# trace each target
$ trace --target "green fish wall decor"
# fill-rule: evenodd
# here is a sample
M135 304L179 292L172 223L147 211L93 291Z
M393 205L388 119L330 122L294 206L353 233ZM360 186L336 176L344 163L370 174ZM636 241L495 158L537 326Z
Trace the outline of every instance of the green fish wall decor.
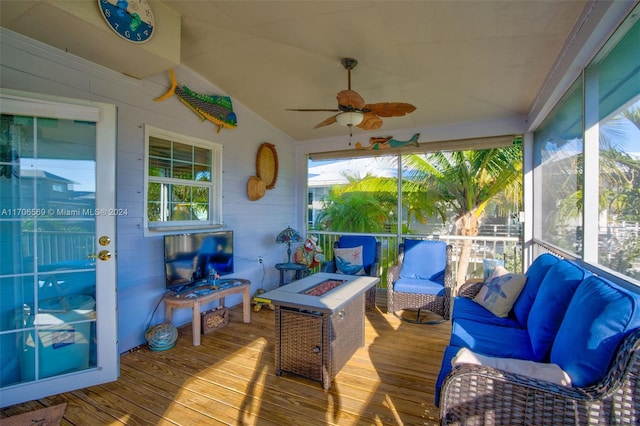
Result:
M355 146L357 149L374 150L382 150L395 148L399 148L410 145L419 146L418 139L421 134L417 133L412 136L409 140L405 141L399 141L395 139L391 136L383 137L371 137L369 141L369 147L363 147L361 143L357 142Z
M196 93L185 86L178 86L174 71L170 68L169 72L171 77L171 86L168 92L154 100L160 102L166 100L174 94L178 96L181 102L199 116L202 121L207 120L212 122L218 126L217 133L222 128L233 128L237 127L237 120L236 115L233 111L231 98L226 96L204 95Z

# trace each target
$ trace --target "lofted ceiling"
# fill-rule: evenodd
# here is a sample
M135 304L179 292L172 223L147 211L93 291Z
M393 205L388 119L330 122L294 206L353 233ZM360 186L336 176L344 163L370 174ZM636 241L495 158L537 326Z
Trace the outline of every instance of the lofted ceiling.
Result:
M121 44L121 48L147 50L176 43L172 53L160 54L161 60L142 60L141 69L127 70L127 63L109 62L110 67L130 75L145 77L181 63L197 72L232 97L296 140L301 141L348 134L348 129L335 124L317 129L312 127L333 114L329 112L291 112L286 108L336 108L336 92L347 88L347 74L341 63L343 57L355 57L359 63L351 74L351 86L369 103L386 102L407 102L416 106L416 111L403 117L385 118L380 133L391 134L392 130L462 122L474 122L525 116L533 105L536 96L587 2L583 0L451 1L246 1L182 0L150 1L152 7L163 12L157 17L154 38L144 46L116 39L99 16L94 22L92 14L98 15L97 5L91 0L84 0L92 4L86 23L100 29L100 39L112 37L110 45ZM12 1L1 0L2 25L61 48L71 43L82 43L86 37L65 38L65 32L80 24L68 13L46 14L60 20L50 26L58 30L35 33L24 24L27 14L35 17L38 6L80 3L72 0ZM77 46L77 54L102 64L94 55L108 55L108 50Z

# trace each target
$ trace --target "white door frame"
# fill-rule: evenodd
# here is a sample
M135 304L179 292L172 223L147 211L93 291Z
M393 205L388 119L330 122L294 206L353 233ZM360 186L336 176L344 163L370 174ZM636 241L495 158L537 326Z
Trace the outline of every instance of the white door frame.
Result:
M109 250L112 256L109 261L96 260L96 314L97 366L86 370L15 385L0 389L0 406L6 406L107 382L116 380L119 374L119 361L117 332L116 237L116 153L117 111L115 105L56 97L4 89L0 89L0 112L7 114L89 121L96 122L96 240L102 235L110 237L110 243L105 246L96 246L96 254L101 250Z

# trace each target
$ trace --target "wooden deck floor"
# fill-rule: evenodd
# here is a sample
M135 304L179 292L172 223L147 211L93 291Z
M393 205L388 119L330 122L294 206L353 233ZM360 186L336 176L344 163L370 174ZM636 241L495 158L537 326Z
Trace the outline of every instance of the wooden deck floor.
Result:
M155 352L144 346L121 355L121 375L117 381L6 408L0 411L1 418L64 402L68 404L61 425L171 424L192 425L371 425L438 425L438 411L433 402L433 390L442 354L450 334L450 322L434 325L420 325L404 322L378 308L366 312L366 342L338 374L329 391L323 390L320 383L291 375L276 376L274 372L274 312L264 308L258 313L252 312L252 322L244 325L240 307L233 307L229 324L224 328L203 336L201 346L192 346L190 325L180 327L177 346L169 351Z

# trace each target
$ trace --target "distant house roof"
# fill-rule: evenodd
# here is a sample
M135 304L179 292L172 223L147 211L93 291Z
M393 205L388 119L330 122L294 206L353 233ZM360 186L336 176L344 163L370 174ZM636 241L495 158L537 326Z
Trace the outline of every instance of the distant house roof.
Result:
M44 170L29 169L21 168L20 171L20 178L40 178L67 184L77 184L78 182L73 181L51 173Z
M395 161L395 157L380 157L376 158L357 158L324 162L308 169L308 187L326 187L334 185L345 184L349 183L347 176L359 178L363 178L367 175L379 177L397 177L397 167Z
M74 200L95 200L95 192L91 191L71 191Z

